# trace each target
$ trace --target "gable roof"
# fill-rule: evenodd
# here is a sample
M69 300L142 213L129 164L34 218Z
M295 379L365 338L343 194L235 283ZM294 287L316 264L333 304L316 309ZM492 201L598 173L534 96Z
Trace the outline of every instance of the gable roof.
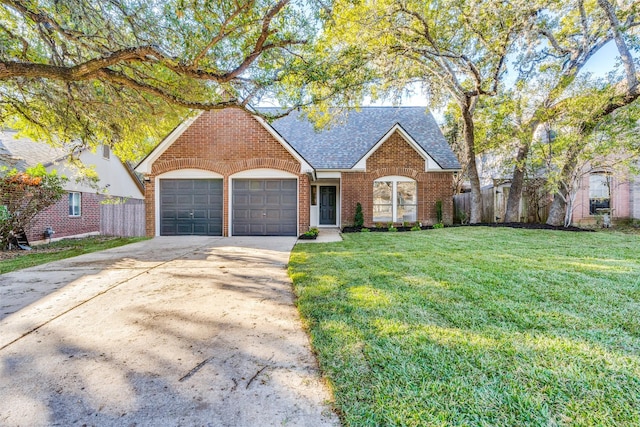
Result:
M385 137L392 128L398 126L444 170L460 170L460 164L447 143L431 113L424 107L362 107L360 111L350 110L348 114L328 129L316 130L312 122L305 118L304 114L296 111L274 121L271 126L288 142L316 169L350 169L369 153L373 147ZM275 109L258 109L268 114Z
M17 131L9 130L0 130L0 166L7 166L10 168L15 168L20 171L24 171L28 168L36 165L40 163L46 166L68 156L69 152L63 148L58 147L54 147L46 143L38 142L26 137L16 138Z
M0 131L0 167L5 166L10 169L14 168L23 173L27 168L41 164L45 167L53 166L57 166L72 155L71 148L69 145L61 147L55 147L44 142L35 141L27 137L22 137L16 138L18 131L5 129ZM133 182L138 188L141 193L144 194L144 186L140 177L136 175L129 162L123 162L117 156L113 156L125 169ZM72 154L79 155L85 151L82 149L78 149Z
M205 111L201 111L197 115L193 116L180 124L166 137L141 161L135 166L134 171L144 174L151 173L153 163L199 118ZM296 160L300 162L302 172L311 172L313 169L306 159L287 141L278 133L261 117L257 115L251 114L251 117L254 119L281 144L283 148L291 154Z

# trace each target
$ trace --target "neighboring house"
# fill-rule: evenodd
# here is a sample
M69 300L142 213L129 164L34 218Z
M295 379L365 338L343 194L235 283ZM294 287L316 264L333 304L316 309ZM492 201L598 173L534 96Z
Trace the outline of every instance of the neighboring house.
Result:
M452 223L452 176L461 168L431 114L423 108L370 107L350 112L341 123L323 131L316 131L311 123L295 112L270 124L260 117L236 108L204 112L180 125L135 168L146 177L147 235L297 235L312 227L333 227L353 225L357 202L362 204L366 225L409 222L436 223L436 201L443 201L444 222Z
M48 227L54 230L53 238L99 234L136 236L144 234L144 190L141 182L135 175L131 167L121 162L110 150L108 146L100 146L95 154L87 149L72 154L86 167L93 167L99 179L95 186L89 185L86 181L78 180L80 176L78 169L71 161L71 155L68 149L54 147L28 138L16 138L16 131L0 130L0 166L5 166L23 171L27 168L41 163L50 171L54 169L60 174L69 178L64 187L68 193L65 197L36 216L26 231L30 241L45 240L44 232Z
M633 175L632 171L593 166L588 164L583 167L580 175L572 211L572 223L576 225L595 225L602 222L605 212L614 220L640 219L640 176ZM511 183L510 170L503 167L502 158L491 154L484 154L478 157L478 168L481 174L483 203L483 215L482 222L503 222ZM524 222L546 222L552 195L543 196L538 192L537 200L530 200L532 192L525 191L520 206L520 219ZM456 211L460 210L469 203L465 200L470 196L464 194L455 196ZM531 182L535 185L541 185L545 177L541 175ZM600 161L603 165L608 162Z

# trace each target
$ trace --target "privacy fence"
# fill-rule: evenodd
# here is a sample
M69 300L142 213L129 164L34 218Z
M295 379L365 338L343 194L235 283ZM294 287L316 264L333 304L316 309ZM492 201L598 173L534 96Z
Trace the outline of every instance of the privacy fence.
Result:
M101 213L100 234L126 237L145 236L145 206L143 200L129 199L124 203L113 204L109 203L104 203L100 205Z
M498 186L481 189L481 193L483 208L481 222L485 223L504 222L507 202L510 188L507 186ZM541 223L546 222L549 213L550 201L547 197L531 197L525 192L521 200L520 207L520 222L532 222ZM471 193L463 193L454 196L454 222L459 223L468 221L470 215Z

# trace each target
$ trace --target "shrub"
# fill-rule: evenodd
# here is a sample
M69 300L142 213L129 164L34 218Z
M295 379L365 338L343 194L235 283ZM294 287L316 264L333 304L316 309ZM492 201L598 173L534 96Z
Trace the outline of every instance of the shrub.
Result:
M443 221L443 209L442 202L443 201L439 200L437 201L436 202L436 213L437 223L442 223Z
M398 230L399 229L395 228L392 224L388 229L389 232L397 232Z
M440 229L444 228L444 224L441 222L437 223L432 225L433 229Z
M0 215L0 249L4 249L8 244L11 233L16 233L23 229L26 229L36 215L62 198L65 193L63 186L68 178L58 175L56 171L49 172L40 164L22 172L5 168L0 170L0 206L4 206Z
M420 231L421 229L421 227L416 225L415 225L409 230L414 231Z
M356 209L354 221L354 226L358 228L359 228L363 227L364 223L364 217L362 207L360 202L358 202L356 206Z
M368 232L372 231L368 228L363 228L359 231L365 233Z

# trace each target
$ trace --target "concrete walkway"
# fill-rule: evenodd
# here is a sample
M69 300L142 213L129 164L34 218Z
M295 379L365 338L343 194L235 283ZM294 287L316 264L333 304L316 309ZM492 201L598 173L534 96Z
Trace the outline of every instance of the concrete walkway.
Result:
M317 237L315 240L307 240L299 239L296 243L327 243L340 242L343 240L342 237L341 232L339 228L321 228Z
M254 238L164 237L11 273L0 275L0 426L88 425L107 426L181 426L336 426L340 423L328 405L330 394L320 377L294 304L291 286L285 267L296 238Z

